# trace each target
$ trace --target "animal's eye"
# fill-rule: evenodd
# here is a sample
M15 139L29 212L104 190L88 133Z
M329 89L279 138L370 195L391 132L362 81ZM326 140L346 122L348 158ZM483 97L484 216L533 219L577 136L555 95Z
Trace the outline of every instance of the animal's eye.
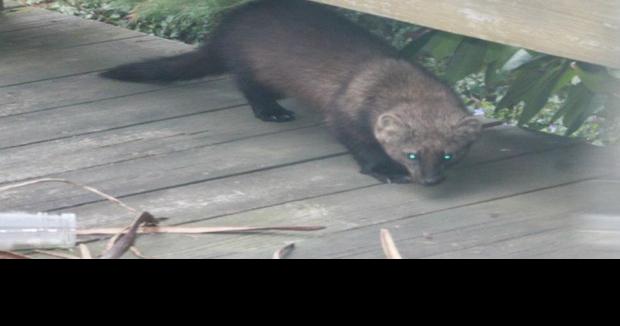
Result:
M453 154L445 153L443 156L443 160L448 161L450 161L454 158Z
M408 159L414 161L419 159L419 155L416 153L408 153L406 154Z

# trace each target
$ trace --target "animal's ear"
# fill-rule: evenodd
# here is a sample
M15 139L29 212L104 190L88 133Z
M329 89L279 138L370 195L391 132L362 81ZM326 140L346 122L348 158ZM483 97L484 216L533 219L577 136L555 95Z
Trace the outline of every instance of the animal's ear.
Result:
M383 113L378 119L375 126L375 137L381 142L387 143L397 141L403 138L407 134L407 130L406 125L397 115L390 113Z
M463 142L467 143L471 143L475 141L480 137L482 130L482 125L481 121L474 117L468 116L459 121L455 129L455 138Z

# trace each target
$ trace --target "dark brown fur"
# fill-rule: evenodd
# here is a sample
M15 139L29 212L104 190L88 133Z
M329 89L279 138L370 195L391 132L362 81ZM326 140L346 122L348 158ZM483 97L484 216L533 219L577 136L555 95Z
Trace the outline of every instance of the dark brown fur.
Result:
M432 185L442 180L444 167L460 159L480 133L480 123L469 116L456 96L450 89L419 67L399 58L397 51L361 28L320 5L298 0L264 0L250 3L234 10L225 16L218 27L198 51L180 56L121 66L103 74L106 77L124 80L141 81L190 79L210 74L231 73L250 104L256 116L262 120L280 122L292 120L295 115L275 102L282 97L293 97L308 106L321 111L335 135L351 152L362 167L362 172L374 176L383 181L407 182L412 180ZM407 153L416 153L420 159L413 161L407 157ZM447 152L455 158L449 162L442 160Z

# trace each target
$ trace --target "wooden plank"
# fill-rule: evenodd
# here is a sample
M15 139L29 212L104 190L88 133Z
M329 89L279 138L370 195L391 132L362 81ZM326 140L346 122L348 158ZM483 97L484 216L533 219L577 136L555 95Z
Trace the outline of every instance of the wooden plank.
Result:
M289 132L252 137L229 143L199 146L196 141L190 148L179 148L165 155L139 156L132 160L124 161L111 165L98 165L92 168L63 173L62 176L79 182L86 183L118 196L127 196L179 187L194 183L203 183L228 176L275 168L284 165L293 164L326 156L338 154L343 155L344 151L339 145L329 141L329 137L324 130L317 128L308 128ZM55 209L65 206L80 205L100 198L95 197L63 187L60 193L56 185L54 188L44 188L51 191L42 197L33 197L31 192L26 192L20 195L15 192L2 194L2 207L12 210L18 209L39 210L43 208L41 204ZM60 199L45 203L43 198L54 199L54 192L61 195Z
M82 45L134 37L141 37L146 36L146 34L114 26L100 22L86 20L72 16L67 16L62 18L61 23L48 25L43 28L33 28L23 29L7 33L0 34L0 50L8 56L15 52L23 51L28 49L43 48L47 51L54 49L58 49L74 47ZM52 19L58 19L55 15Z
M1 183L14 182L54 175L58 176L67 173L124 162L127 166L132 160L145 159L134 163L139 165L150 161L152 157L181 152L199 150L200 148L229 143L237 140L274 134L286 131L310 127L318 124L321 118L309 116L286 124L269 124L258 121L250 113L250 108L246 105L224 110L207 111L144 123L125 128L118 128L94 134L89 134L56 141L37 144L1 151L3 159L0 163L0 169L7 172L1 174Z
M7 173L2 176L4 182L47 176L64 177L101 187L118 195L130 195L134 192L161 187L174 188L208 173L209 177L217 177L306 160L345 152L321 127L295 132L295 128L314 124L321 119L296 108L300 118L292 124L276 125L266 124L256 120L249 114L243 114L247 108L234 109L237 117L231 112L212 113L193 116L177 120L151 124L120 130L28 146L2 151L5 163L0 165ZM487 131L466 161L462 163L463 167L494 161L573 144L562 137L556 140L511 128ZM39 186L37 192L20 192L6 195L2 205L14 209L26 209L47 210L92 201L93 197L78 191L67 190L59 191L57 186ZM260 158L254 160L255 150L273 148L281 151L269 157L259 153ZM153 177L143 171L167 171L171 171L153 181ZM243 139L254 132L256 136L262 133L268 138L258 139ZM228 157L230 169L217 168L220 161L225 161ZM221 143L223 139L236 139L243 140L241 144ZM249 158L239 158L239 154L249 151ZM209 133L200 133L202 124ZM352 173L357 174L357 167L351 166ZM293 131L285 134L277 134L288 129ZM312 135L311 144L306 138ZM31 160L36 155L40 160Z
M298 164L259 173L233 177L125 198L131 204L153 212L157 215L171 217L168 223L176 224L199 220L190 226L239 225L309 225L327 225L328 229L315 234L221 235L214 237L188 237L169 235L142 239L141 245L148 254L161 257L203 258L240 253L267 248L276 248L286 241L302 241L306 239L382 223L423 216L435 212L451 210L573 182L579 179L595 178L607 173L607 167L586 164L585 157L598 161L597 150L579 145L562 151L527 155L507 160L454 169L450 174L448 181L436 187L425 187L413 185L378 185L362 186L364 181L374 181L357 173L353 162L344 158L309 166L313 163ZM81 225L111 225L130 220L132 216L111 205L102 203L69 209L79 215ZM308 186L309 179L316 180L314 185L350 183L362 187L304 199L313 188ZM471 223L459 212L458 217L465 223ZM329 239L321 243L330 245ZM253 209L258 204L264 208ZM357 177L361 181L353 182ZM578 157L583 158L566 161Z
M84 105L96 105L95 102L157 91L164 88L176 88L183 87L188 84L200 83L210 80L219 79L223 77L207 78L187 83L182 83L171 85L148 84L142 83L123 83L107 79L100 78L97 73L90 73L80 75L25 84L0 88L0 121L4 117L29 113L62 109L67 106Z
M620 257L620 241L609 236L609 231L617 236L620 226L620 205L616 199L620 185L598 181L587 181L523 194L506 198L434 213L426 214L335 233L298 242L292 258L385 258L379 239L379 230L384 227L390 230L403 257L408 258L538 258L554 257L579 258ZM266 257L273 249L250 250L228 257L233 258L247 258ZM607 212L604 219L593 217L592 213L599 211L602 206ZM291 241L290 237L281 237L280 241ZM222 246L220 253L225 253Z
M531 0L509 1L483 0L425 0L411 1L341 0L315 0L315 1L391 18L454 33L470 36L490 41L512 45L550 54L603 65L620 69L620 2L603 0L582 1L578 0Z
M152 36L120 40L74 48L56 49L48 51L32 50L26 50L15 55L3 58L3 62L0 66L0 87L4 87L47 79L56 78L105 70L120 64L154 57L179 54L191 50L190 46L182 49L177 41L165 40Z
M4 149L98 132L112 129L116 129L142 123L202 112L245 103L243 99L232 89L231 80L214 80L207 85L195 84L180 88L169 88L129 97L117 98L88 104L65 107L57 110L45 111L5 117L0 119L4 127L0 131L0 149Z
M3 11L0 22L0 33L7 33L32 28L36 28L59 23L71 16L69 16L60 14L56 12L29 7L24 7Z
M192 46L173 41L161 39L125 29L39 9L22 8L14 12L7 13L0 23L0 31L14 30L11 32L0 33L1 47L4 55L0 67L0 87L15 85L41 80L50 79L104 70L116 65L146 58L176 54L192 50ZM30 28L30 24L49 23L59 19L61 23L48 25L43 28ZM39 47L46 48L42 52Z

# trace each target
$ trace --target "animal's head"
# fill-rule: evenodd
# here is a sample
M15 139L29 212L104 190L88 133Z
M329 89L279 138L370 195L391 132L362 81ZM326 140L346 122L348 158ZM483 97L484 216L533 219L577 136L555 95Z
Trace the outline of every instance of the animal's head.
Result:
M441 117L435 116L426 119L418 117L413 118L396 110L379 115L374 127L374 133L377 140L383 147L386 153L395 161L407 168L413 181L426 185L432 185L437 184L444 180L444 170L462 159L468 151L470 146L479 138L482 129L481 122L473 117L460 115L456 117L445 116Z

